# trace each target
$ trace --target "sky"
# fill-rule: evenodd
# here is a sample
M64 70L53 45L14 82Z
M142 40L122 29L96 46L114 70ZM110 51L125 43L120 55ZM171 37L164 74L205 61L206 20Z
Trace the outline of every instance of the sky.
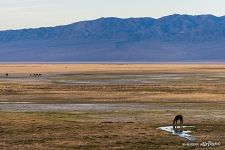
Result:
M118 17L122 18L137 17L149 17L158 18L169 15L174 14L186 14L193 15L208 14L212 14L218 16L225 16L225 0L0 0L0 30L31 28L52 26L68 24L73 23L79 21L96 19L102 17Z

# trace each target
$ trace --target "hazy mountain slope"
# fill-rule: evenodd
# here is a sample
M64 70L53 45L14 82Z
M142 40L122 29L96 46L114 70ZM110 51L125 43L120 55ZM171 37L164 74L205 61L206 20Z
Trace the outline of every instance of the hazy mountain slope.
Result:
M225 17L217 17L209 15L196 16L180 15L173 15L171 16L163 17L158 19L148 18L131 18L127 19L111 18L102 18L90 21L85 21L63 26L44 28L19 30L1 31L0 34L0 61L192 61L225 61Z

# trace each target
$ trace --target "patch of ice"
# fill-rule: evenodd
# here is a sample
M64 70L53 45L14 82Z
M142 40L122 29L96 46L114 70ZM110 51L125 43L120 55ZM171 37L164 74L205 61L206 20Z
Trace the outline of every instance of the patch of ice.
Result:
M179 137L184 138L190 141L194 141L197 139L195 137L189 134L188 133L192 132L188 130L185 130L185 128L194 128L194 126L183 126L183 131L174 131L173 126L164 126L166 127L162 127L156 128L170 133L172 133L174 135L178 135Z

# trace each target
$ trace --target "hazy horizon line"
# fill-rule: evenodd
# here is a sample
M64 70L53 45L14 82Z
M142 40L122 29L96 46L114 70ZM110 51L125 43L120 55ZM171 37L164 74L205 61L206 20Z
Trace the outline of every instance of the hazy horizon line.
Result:
M220 65L221 64L225 64L225 61L216 61L210 60L212 61L0 61L0 65L5 65L22 64L172 64L170 65L175 64L216 64Z

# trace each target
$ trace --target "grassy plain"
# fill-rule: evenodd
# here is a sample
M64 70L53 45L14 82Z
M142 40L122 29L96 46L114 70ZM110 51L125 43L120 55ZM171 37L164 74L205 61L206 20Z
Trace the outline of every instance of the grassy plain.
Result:
M185 125L195 126L191 134L195 136L198 143L210 141L215 142L221 142L221 146L217 147L210 147L213 149L225 149L225 128L225 65L221 64L115 64L5 64L0 66L0 105L6 106L5 102L9 103L20 102L30 102L40 104L137 104L141 103L146 105L155 106L150 109L137 110L127 109L116 111L105 110L83 111L47 112L18 112L10 110L0 110L0 149L91 149L205 149L205 147L188 147L181 145L189 141L156 129L157 127L171 125L171 122L176 114L180 114L184 115L184 121ZM43 76L32 76L37 73ZM7 78L5 73L9 73Z

